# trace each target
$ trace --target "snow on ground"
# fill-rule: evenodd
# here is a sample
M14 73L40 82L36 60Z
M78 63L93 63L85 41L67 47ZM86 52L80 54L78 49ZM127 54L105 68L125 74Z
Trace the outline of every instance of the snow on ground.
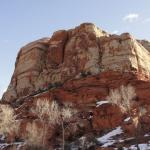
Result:
M10 145L6 143L1 143L0 146L0 150L1 150L7 147L8 146Z
M135 137L131 137L124 139L124 141L129 141L135 139Z
M108 147L113 145L114 147L115 143L120 143L120 144L126 141L129 141L135 139L135 137L132 137L124 139L117 139L116 141L116 137L114 140L114 137L123 133L123 131L121 127L122 126L117 127L113 130L103 136L99 138L96 139L100 142L102 148L103 147ZM150 150L150 140L149 143L142 143L138 144L139 150ZM123 150L138 150L138 149L136 145L132 145L129 147L123 147ZM148 133L143 136L146 137L150 136L150 133ZM114 149L117 150L117 149L118 148Z
M150 150L150 144L142 143L144 144L138 144L140 150ZM124 147L123 150L138 150L136 146L137 145L132 145L128 148Z
M100 101L96 102L96 107L98 107L104 104L106 104L110 102L108 101Z
M25 144L22 142L15 142L11 144L5 143L0 143L0 150L4 150L3 149L8 147L9 146L17 145L15 146L17 146L17 150L21 150L19 149Z
M120 126L110 132L101 137L97 139L101 144L104 144L100 147L106 147L111 145L115 143L115 140L112 139L114 136L119 135L123 133L123 131Z
M129 117L125 119L124 122L128 122L130 119L130 117Z
M0 141L2 141L6 138L5 137L4 135L0 135Z
M150 133L148 133L143 136L145 137L149 137L150 135Z
M129 137L131 138L122 139L118 139L118 142L121 143L135 139L134 137Z

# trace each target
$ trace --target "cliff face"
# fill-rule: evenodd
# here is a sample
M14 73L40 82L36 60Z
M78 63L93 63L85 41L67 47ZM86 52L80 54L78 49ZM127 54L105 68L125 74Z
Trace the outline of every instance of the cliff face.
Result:
M127 32L120 35L112 35L98 28L94 24L88 23L84 23L74 29L67 30L61 30L54 33L51 38L45 38L32 42L21 48L16 60L15 69L9 86L7 90L4 94L2 100L10 105L14 108L17 115L17 119L20 119L21 133L22 134L26 133L26 125L34 121L40 126L43 122L38 121L38 116L31 111L35 106L37 100L47 99L50 101L55 100L61 106L65 106L65 104L71 103L78 113L73 119L73 123L71 122L65 134L65 140L76 139L83 136L87 136L89 133L95 135L93 136L102 135L99 133L105 133L113 128L120 129L122 134L121 137L125 139L130 135L134 136L137 131L135 126L134 121L138 121L141 130L140 133L142 135L141 140L145 139L144 134L150 131L150 59L150 43L147 41L137 40ZM123 112L118 104L114 106L111 102L107 102L106 99L112 89L119 89L122 85L126 86L130 85L134 87L136 95L130 102L134 104L130 111ZM62 133L55 126L52 130L50 125L50 128L46 134L46 143L50 146L58 145ZM123 142L116 145L116 142L112 147L116 146L116 149L121 144L129 147L130 144ZM127 91L125 96L128 98L128 94L131 91ZM138 114L141 108L142 117ZM149 141L150 136L144 140ZM127 121L123 121L128 118L131 118ZM98 144L97 147L101 147ZM118 140L120 140L120 135ZM120 126L119 128L115 127Z
M46 88L51 84L59 83L64 83L68 80L73 79L77 79L81 78L82 74L86 74L95 75L100 74L105 72L132 73L136 74L137 77L142 80L149 80L150 66L149 64L150 60L149 48L145 42L139 42L133 38L130 34L126 33L119 36L109 34L90 23L85 23L73 29L66 31L62 30L55 32L51 38L46 38L38 40L27 45L22 47L17 57L14 73L12 77L11 82L7 90L2 99L9 102L14 101L19 98L29 95L40 89Z

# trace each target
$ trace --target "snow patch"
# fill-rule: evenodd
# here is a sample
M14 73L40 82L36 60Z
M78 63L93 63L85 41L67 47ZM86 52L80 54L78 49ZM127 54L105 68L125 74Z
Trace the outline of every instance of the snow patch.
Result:
M143 144L138 144L140 150L150 150L150 144L142 143ZM129 150L127 149L132 150L138 150L136 146L137 145L132 145L128 148L124 147L124 150Z
M106 104L110 102L108 101L98 101L100 102L96 102L96 107L98 107L104 104Z
M105 135L97 139L101 144L102 144L104 145L100 147L106 147L111 145L115 143L115 142L116 141L111 138L117 135L119 135L123 133L123 131L120 126L118 127Z
M17 146L17 150L22 150L20 148L25 144L22 142L15 142L10 144L6 143L0 143L0 150L2 150L8 147L9 146L17 145L15 146Z
M150 132L148 135L148 133L143 136L145 137L149 137L150 136Z
M120 142L118 143L124 143L122 142L129 141L135 139L134 137L129 137L131 138L121 139L117 140Z
M135 137L129 137L131 138L126 138L125 141L129 141L135 139Z
M124 122L128 122L131 118L129 117L125 119Z
M5 137L4 135L0 135L0 141L4 141Z

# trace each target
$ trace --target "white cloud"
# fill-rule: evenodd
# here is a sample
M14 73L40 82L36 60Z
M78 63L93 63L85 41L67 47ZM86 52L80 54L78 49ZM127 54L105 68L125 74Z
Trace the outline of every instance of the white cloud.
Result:
M138 20L139 16L140 15L135 13L131 13L123 17L123 21L130 22L130 23L135 21Z

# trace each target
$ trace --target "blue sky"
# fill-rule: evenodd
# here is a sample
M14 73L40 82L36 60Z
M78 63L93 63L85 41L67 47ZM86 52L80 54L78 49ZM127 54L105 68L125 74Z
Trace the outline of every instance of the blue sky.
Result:
M123 32L130 32L136 37L140 39L146 39L150 40L150 0L0 0L0 95L5 90L9 83L14 69L15 60L18 52L20 48L27 43L40 38L50 36L55 31L59 29L66 29L74 27L84 22L93 22L99 27L109 32L119 34Z

